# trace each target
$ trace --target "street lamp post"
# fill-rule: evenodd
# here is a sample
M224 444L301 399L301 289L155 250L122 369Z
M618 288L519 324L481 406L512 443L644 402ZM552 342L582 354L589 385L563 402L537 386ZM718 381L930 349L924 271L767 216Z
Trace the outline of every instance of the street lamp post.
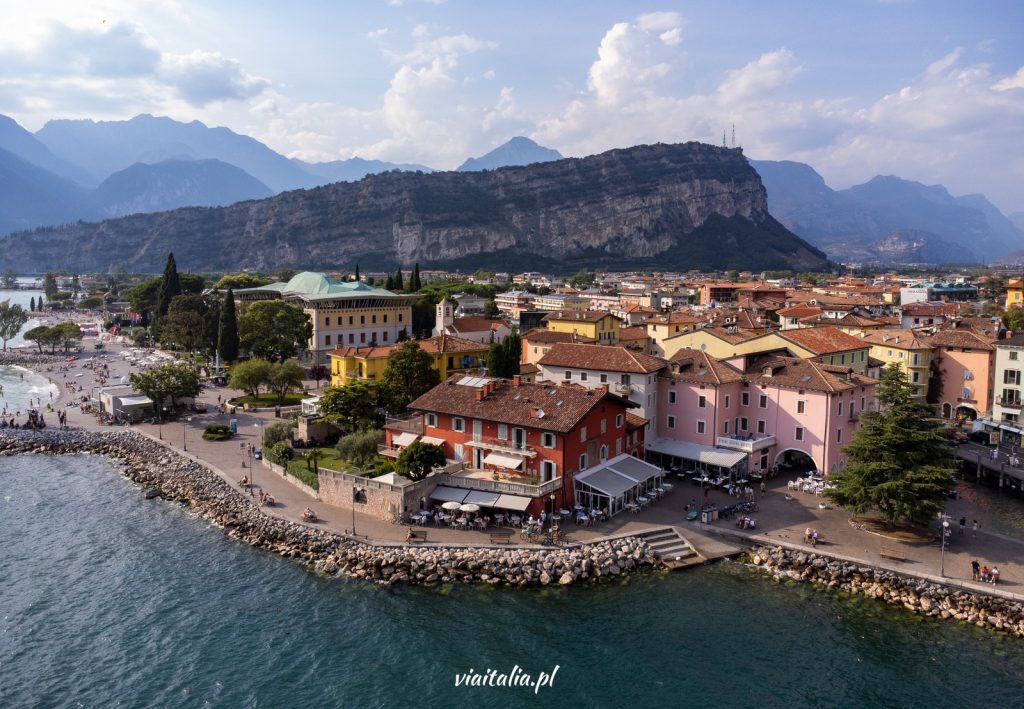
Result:
M187 451L187 442L186 438L187 430L187 425L192 422L192 417L187 417L182 420L183 426L183 451Z
M942 524L942 537L940 555L940 576L944 576L944 553L947 537L949 533L950 524L947 519L943 519Z

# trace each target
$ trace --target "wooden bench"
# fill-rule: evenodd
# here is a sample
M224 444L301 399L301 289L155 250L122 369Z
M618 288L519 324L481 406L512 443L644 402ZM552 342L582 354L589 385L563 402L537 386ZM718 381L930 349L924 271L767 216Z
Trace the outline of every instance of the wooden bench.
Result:
M907 559L906 555L901 552L898 548L888 547L882 547L879 553L881 557L887 558L899 561L906 561Z
M490 533L490 542L493 544L510 544L511 542L512 532L508 531L495 531Z
M410 530L407 539L410 542L426 542L428 534L426 530Z

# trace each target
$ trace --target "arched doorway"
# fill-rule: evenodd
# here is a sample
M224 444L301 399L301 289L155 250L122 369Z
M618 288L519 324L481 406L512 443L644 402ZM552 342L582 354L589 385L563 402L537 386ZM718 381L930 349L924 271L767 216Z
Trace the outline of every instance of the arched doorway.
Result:
M957 420L962 422L967 421L973 421L977 419L978 415L977 410L970 406L962 404L956 408L956 416Z
M780 472L796 472L800 473L817 471L817 467L816 463L810 455L804 451L797 449L783 449L776 457L775 464L778 468Z
M941 418L949 420L952 416L952 407L950 403L946 402L942 404L941 411Z

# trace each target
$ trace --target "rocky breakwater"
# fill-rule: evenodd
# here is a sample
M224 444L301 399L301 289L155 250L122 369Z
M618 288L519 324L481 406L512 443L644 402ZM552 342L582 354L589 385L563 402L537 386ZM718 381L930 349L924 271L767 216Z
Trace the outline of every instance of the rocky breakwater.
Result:
M54 355L43 353L36 351L27 351L9 350L0 352L0 366L15 366L30 367L34 365L48 365L62 363L66 361L67 355Z
M895 606L901 606L912 612L934 617L957 620L983 627L988 627L1024 638L1024 604L996 596L970 592L917 578L904 576L884 569L859 565L825 556L777 547L756 547L749 555L750 562L765 569L776 578L810 582L832 589L855 593L880 600Z
M505 584L520 586L558 584L567 585L582 581L597 581L655 566L656 560L645 541L631 538L548 550L508 548L455 548L435 546L388 546L371 544L266 514L252 501L211 469L134 431L96 432L48 429L43 431L0 430L0 455L39 454L97 454L120 462L124 476L150 489L159 490L163 497L189 505L197 514L222 528L230 536L247 543L303 562L324 573L345 576L383 584L454 582Z

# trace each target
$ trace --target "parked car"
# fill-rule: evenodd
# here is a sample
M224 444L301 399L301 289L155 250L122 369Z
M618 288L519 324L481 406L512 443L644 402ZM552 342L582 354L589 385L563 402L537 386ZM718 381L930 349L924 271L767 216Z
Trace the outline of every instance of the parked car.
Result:
M968 434L968 439L972 442L984 445L990 445L990 436L988 431L973 431Z

